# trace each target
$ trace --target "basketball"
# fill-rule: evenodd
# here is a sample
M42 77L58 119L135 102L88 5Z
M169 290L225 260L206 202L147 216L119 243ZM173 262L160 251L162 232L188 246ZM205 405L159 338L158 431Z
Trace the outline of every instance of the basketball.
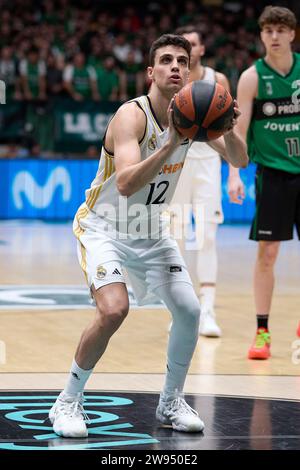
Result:
M233 99L228 91L220 84L202 80L198 80L187 84L175 96L173 108L173 120L176 130L183 136L195 141L209 141L217 138L223 135L226 130L231 126L231 122L234 116L234 104Z

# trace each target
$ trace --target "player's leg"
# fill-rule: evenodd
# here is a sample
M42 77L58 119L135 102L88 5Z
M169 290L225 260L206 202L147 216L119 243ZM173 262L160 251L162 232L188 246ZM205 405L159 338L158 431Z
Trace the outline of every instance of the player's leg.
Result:
M75 361L83 370L89 370L93 368L103 354L111 337L120 326L128 314L129 306L128 295L126 285L122 283L114 283L104 286L97 290L92 285L92 293L96 303L96 312L95 317L90 324L85 330L82 335L75 355Z
M197 412L190 408L183 398L183 388L193 354L197 343L200 311L200 305L191 283L179 282L174 281L154 289L154 293L163 300L172 315L172 327L170 331L167 355L167 369L164 387L160 399L156 414L157 419L164 424L171 425L175 429L179 431L190 432L198 432L204 430L204 425Z
M128 295L122 270L122 266L116 242L110 239L107 234L87 229L87 221L85 231L78 243L78 255L80 264L83 269L94 300L96 305L96 314L94 319L82 334L71 368L65 388L61 393L50 411L49 416L55 432L64 437L82 437L87 436L87 431L82 404L83 400L83 391L86 383L92 372L95 365L104 352L111 336L118 329L128 312Z
M295 224L298 236L299 241L300 239L300 175L297 175L297 184L298 194L295 214L296 212ZM296 331L297 336L300 338L300 322L299 320L298 325Z
M194 176L194 170L195 164L192 159L186 158L172 201L170 206L172 230L172 234L176 240L181 252L182 256L185 257L185 236L190 217L191 206L192 202L192 191Z
M67 381L66 386L59 396L49 414L55 432L64 437L84 437L88 435L84 417L83 404L83 394L84 388L88 379L92 373L94 367L103 354L113 333L117 330L126 317L129 307L127 290L125 284L121 283L113 283L102 287L97 290L92 285L92 290L96 305L96 316L82 334L72 365Z
M270 348L271 340L269 330L268 322L271 306L275 280L274 273L274 266L279 252L280 242L273 241L273 242L260 241L259 243L254 272L254 295L256 311L257 325L257 330L254 342L250 348L248 354L249 359L267 359L270 355Z
M216 239L218 224L213 222L206 222L204 225L204 235L203 244L198 251L197 258L198 276L200 287L201 319L199 329L199 333L204 336L211 337L217 337L221 336L221 330L216 321L215 304L216 291L217 271L218 267Z
M281 241L288 240L293 238L293 227L295 220L295 210L297 197L293 180L293 176L285 172L264 167L258 166L256 174L256 213L252 224L250 236L251 239L259 242L257 255L254 272L254 294L256 310L257 328L254 341L248 352L248 359L268 359L270 355L270 349L271 341L268 321L270 312L275 280L274 275L274 267L277 259Z
M217 337L221 336L221 330L216 321L215 306L216 287L218 263L217 256L217 240L216 240L218 224L222 223L224 218L223 215L221 201L221 161L218 155L212 158L200 159L197 163L197 182L193 194L193 200L194 212L199 208L203 214L203 221L200 227L198 250L196 259L201 309L201 316L199 332L201 335L208 336ZM201 217L195 220L201 222Z

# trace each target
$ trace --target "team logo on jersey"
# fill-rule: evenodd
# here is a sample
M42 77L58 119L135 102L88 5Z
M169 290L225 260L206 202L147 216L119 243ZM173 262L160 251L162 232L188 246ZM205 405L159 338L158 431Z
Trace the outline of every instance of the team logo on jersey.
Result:
M271 102L266 102L265 104L264 102L263 109L262 107L263 113L267 116L271 116L275 114L277 109L275 104Z
M148 141L148 146L149 150L155 150L155 149L157 145L157 141L155 133L152 133L152 135Z
M97 277L98 279L102 279L106 276L107 272L107 271L104 267L100 265L100 266L97 267Z

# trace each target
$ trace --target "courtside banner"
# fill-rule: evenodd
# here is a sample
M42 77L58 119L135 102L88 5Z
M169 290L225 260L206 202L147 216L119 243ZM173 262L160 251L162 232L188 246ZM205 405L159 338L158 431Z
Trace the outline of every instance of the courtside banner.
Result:
M120 106L120 102L96 102L92 101L78 102L71 100L58 100L53 110L55 150L59 152L83 152L87 150L89 146L94 145L100 147L108 123L112 116Z
M25 219L68 220L73 218L79 206L85 200L85 190L89 188L95 176L98 166L98 160L53 160L39 159L8 160L2 159L0 163L0 219ZM255 166L250 164L248 168L241 170L241 177L245 184L245 191L246 195L243 205L231 204L228 197L227 188L228 164L222 164L222 171L223 209L226 223L249 223L254 215L255 182Z

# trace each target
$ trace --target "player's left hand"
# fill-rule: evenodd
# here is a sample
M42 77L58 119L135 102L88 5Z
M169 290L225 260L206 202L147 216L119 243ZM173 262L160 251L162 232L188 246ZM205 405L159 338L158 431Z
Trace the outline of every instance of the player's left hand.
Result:
M231 203L242 205L245 198L245 189L244 184L239 176L233 176L228 178L228 189L229 199Z
M230 126L227 130L226 133L228 133L232 131L234 127L237 123L238 118L241 114L241 113L238 106L237 100L233 100L234 110L234 114L232 119L231 120Z

